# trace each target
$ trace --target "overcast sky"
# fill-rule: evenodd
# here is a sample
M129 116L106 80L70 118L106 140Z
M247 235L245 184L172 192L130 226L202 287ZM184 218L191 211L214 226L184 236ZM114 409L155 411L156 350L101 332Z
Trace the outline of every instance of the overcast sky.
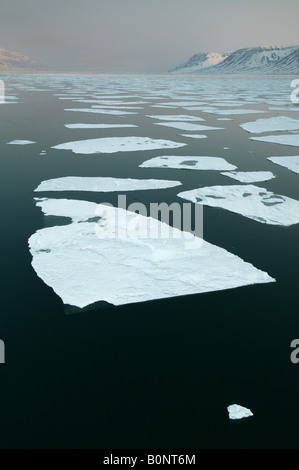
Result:
M27 54L53 69L60 70L110 72L164 72L185 61L194 53L210 51L230 52L239 48L271 44L286 45L299 43L298 25L299 11L299 0L293 0L46 0L0 0L0 46Z

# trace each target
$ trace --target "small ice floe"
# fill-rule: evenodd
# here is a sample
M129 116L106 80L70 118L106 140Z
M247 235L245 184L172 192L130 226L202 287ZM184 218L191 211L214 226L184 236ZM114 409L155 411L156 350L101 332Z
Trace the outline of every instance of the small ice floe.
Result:
M262 137L250 137L249 139L251 140L268 143L281 144L279 145L295 146L295 147L299 146L299 134L289 135L291 134L286 134L284 135L274 135Z
M101 114L107 114L119 116L125 115L129 115L138 114L135 112L124 111L118 110L101 109L89 108L72 108L68 109L65 109L65 111L78 112L90 113Z
M253 114L257 114L264 113L267 111L248 109L224 109L218 110L220 109L212 110L207 110L207 109L203 111L211 114L222 115L238 115Z
M205 121L204 119L196 116L184 115L149 115L145 117L165 121L185 122L192 121Z
M75 124L66 124L65 127L71 129L99 129L128 128L134 128L138 127L138 126L130 124L89 124L77 123Z
M160 105L174 107L194 106L200 105L202 103L199 101L193 101L189 100L191 101L174 101L162 103L158 104Z
M233 121L233 119L231 118L217 118L218 121Z
M114 137L112 138L103 138L83 140L64 143L53 147L52 148L60 150L70 150L76 154L112 153L134 151L139 151L172 148L177 148L185 146L187 144L164 140L153 139L146 137Z
M155 125L169 127L185 131L199 131L218 130L223 130L223 128L211 127L212 126L199 125L191 123L175 122L165 122L161 123L155 123Z
M286 168L290 170L295 173L299 174L299 156L282 156L280 157L267 157L269 158L267 159L276 164Z
M251 172L228 172L220 173L223 175L229 177L242 183L254 183L267 181L272 179L276 177L275 176L272 172L266 171L253 171Z
M227 410L229 414L229 419L234 420L240 420L246 418L248 418L254 416L250 409L248 409L239 405L235 405L228 406Z
M38 155L43 156L45 156L47 154L46 150L44 150Z
M160 156L146 161L139 166L142 168L167 168L178 169L201 170L213 170L220 171L231 170L235 170L237 167L228 163L224 158L220 157L198 156L199 157L189 156Z
M299 201L292 199L288 197L275 194L263 188L252 185L236 185L232 186L218 186L206 187L184 192L178 194L178 196L189 201L207 206L221 208L244 216L258 222L272 225L289 226L299 223Z
M150 179L133 179L104 177L70 177L64 177L43 181L35 190L35 192L62 191L77 191L100 192L128 191L141 190L152 190L176 187L181 185L182 183L178 181Z
M56 199L43 199L36 202L46 215L69 217L74 223L41 229L31 236L29 245L32 256L32 265L38 276L60 296L64 303L81 308L99 301L104 301L115 305L119 305L207 292L217 291L249 285L275 282L272 277L224 249L211 244L194 235L172 227L154 218L106 205L83 201Z
M265 132L285 131L298 130L299 128L299 119L295 119L288 117L282 116L279 116L266 119L260 119L254 122L250 122L246 123L240 125L241 128L250 133L259 134Z
M206 135L198 134L178 134L181 136L189 138L200 139L204 139L208 137Z
M9 142L6 144L11 145L27 145L36 144L36 142L25 140L16 140Z

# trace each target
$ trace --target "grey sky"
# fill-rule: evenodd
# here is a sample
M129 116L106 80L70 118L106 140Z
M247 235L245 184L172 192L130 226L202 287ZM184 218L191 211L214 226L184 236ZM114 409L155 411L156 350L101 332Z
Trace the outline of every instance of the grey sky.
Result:
M54 69L81 71L116 72L163 72L183 62L195 53L203 51L229 52L244 47L273 44L284 45L299 43L298 27L299 9L299 0L127 0L0 0L0 46L27 54Z

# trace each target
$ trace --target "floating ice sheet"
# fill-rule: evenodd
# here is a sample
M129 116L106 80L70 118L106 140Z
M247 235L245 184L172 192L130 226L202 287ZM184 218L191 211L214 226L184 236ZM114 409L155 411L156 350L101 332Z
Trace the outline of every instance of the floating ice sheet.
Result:
M219 130L223 130L223 128L214 127L202 125L193 124L193 123L173 122L168 122L164 123L155 123L155 125L164 126L186 131L198 131Z
M235 170L237 167L228 163L224 158L220 157L198 156L159 156L146 161L139 166L142 168L168 168L179 169L202 170L213 170L220 171L231 170Z
M267 159L276 164L284 167L290 170L295 173L299 174L299 156L283 156L281 157L270 157Z
M295 147L299 146L299 134L289 135L291 134L287 134L283 135L279 135L281 136L275 135L260 137L250 137L249 139L251 140L263 142L267 143L271 143L290 146L295 146Z
M178 196L189 201L213 207L221 208L244 216L259 222L272 225L290 226L299 223L299 201L289 198L285 196L277 195L263 188L251 185L219 186L206 187L184 192L178 194Z
M92 139L70 142L64 143L51 148L62 150L70 150L76 154L112 153L134 151L139 151L170 148L177 148L185 146L187 144L164 140L159 140L146 137L115 137L111 138L104 138Z
M250 409L248 409L239 405L232 405L228 407L227 410L229 414L229 419L234 420L238 420L254 416Z
M275 176L272 172L266 171L254 171L250 172L227 172L221 173L222 175L227 176L233 179L243 183L254 183L267 181L272 179L276 177Z
M35 144L36 142L25 140L15 140L10 142L6 143L9 145L28 145Z
M168 188L180 186L181 182L177 181L150 179L143 179L145 180L137 179L115 178L107 177L64 177L43 181L35 190L36 192L59 191L78 191L101 192L128 191L141 190L151 190Z
M198 134L180 134L181 136L189 138L202 139L208 138L207 137L206 135Z
M254 122L250 122L239 125L248 132L257 134L265 132L285 131L294 130L299 130L299 119L295 119L288 117L283 116L279 116L266 119L260 119Z
M189 121L205 121L204 119L196 116L184 115L157 115L151 116L153 115L149 115L145 117L148 117L154 119L166 121L186 122Z
M67 124L64 126L70 129L99 129L128 128L134 128L138 127L138 126L130 124L89 124L78 123L74 124Z
M46 214L70 217L77 223L38 230L29 240L30 251L33 257L32 265L39 277L61 297L64 303L82 308L99 301L105 301L111 304L119 305L227 289L248 285L273 282L271 277L238 257L222 249L185 232L170 227L155 219L123 210L84 201L60 200L44 200L37 203ZM152 234L169 231L168 237L163 239ZM92 220L95 216L100 219L98 223L83 221ZM194 245L193 249L186 249L186 238L188 247Z
M128 115L137 114L136 112L132 112L119 110L103 109L87 108L72 108L68 109L65 109L65 111L78 112L90 113L99 114L107 114L120 116L124 115Z

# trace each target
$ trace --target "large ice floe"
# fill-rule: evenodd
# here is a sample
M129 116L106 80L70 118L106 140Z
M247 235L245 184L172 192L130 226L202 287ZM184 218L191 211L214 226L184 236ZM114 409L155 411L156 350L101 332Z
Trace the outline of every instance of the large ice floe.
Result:
M290 146L294 146L299 147L299 134L295 134L291 135L290 134L287 134L283 135L275 135L260 137L250 137L249 139L251 140L263 142L267 143L271 143Z
M229 289L247 285L274 282L271 277L240 258L191 234L171 227L153 218L109 206L83 201L42 199L36 202L46 215L69 217L74 221L68 225L50 227L39 230L29 238L29 247L33 258L32 265L39 277L59 295L65 304L82 308L99 301L103 301L116 305L120 305L185 295ZM163 232L165 239L158 235ZM95 216L99 221L95 222Z
M76 123L72 124L66 124L65 127L71 129L99 129L128 128L134 128L138 127L138 126L130 124L87 124L79 123Z
M64 143L53 147L52 148L60 150L70 150L76 154L112 153L120 152L137 151L171 148L180 148L188 144L180 143L167 140L152 139L147 137L114 137L112 138L103 138L83 140Z
M254 416L250 409L248 409L239 405L235 405L228 406L227 410L229 414L229 419L234 420L240 420L246 418L248 418Z
M290 170L295 173L299 174L299 156L282 156L280 157L267 157L269 158L267 159L276 164L286 168Z
M298 130L299 128L299 119L292 118L283 116L279 116L266 119L260 119L253 122L248 122L240 125L244 130L248 132L257 134L267 132L283 131Z
M200 170L209 170L224 171L235 170L237 167L228 163L224 158L220 157L198 156L161 156L150 159L144 162L139 166L142 168L168 168L177 169Z
M202 125L195 124L186 122L187 123L181 122L164 122L162 123L155 123L155 125L169 127L185 131L198 131L219 130L223 130L223 128L214 127Z
M290 198L285 196L277 195L263 188L252 185L236 185L232 186L218 186L206 187L179 193L178 196L191 202L224 209L244 216L259 222L273 225L290 226L299 223L299 201Z
M35 190L35 192L60 191L78 191L101 192L127 191L142 190L151 190L169 188L179 186L183 183L176 181L153 179L139 179L103 177L64 177L43 181Z
M250 171L246 172L226 172L220 173L225 176L226 176L243 183L254 183L267 181L272 179L276 177L275 176L272 172L266 171L256 171L248 172Z

